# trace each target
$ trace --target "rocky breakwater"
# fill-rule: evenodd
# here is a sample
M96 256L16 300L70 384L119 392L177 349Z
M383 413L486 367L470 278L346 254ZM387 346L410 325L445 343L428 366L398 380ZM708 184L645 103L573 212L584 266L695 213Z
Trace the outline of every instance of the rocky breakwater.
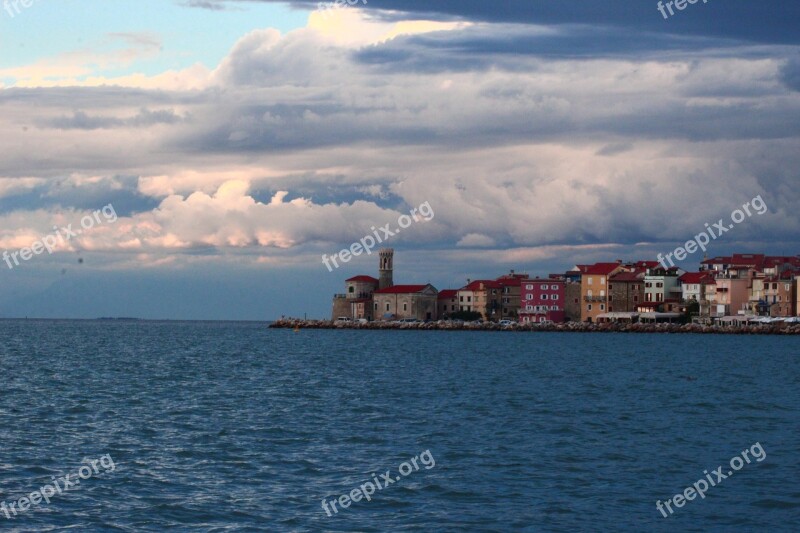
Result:
M495 323L484 323L441 321L406 323L379 321L365 323L351 322L339 322L320 320L282 319L269 325L270 328L299 329L347 329L370 330L451 330L478 331L537 332L611 333L673 333L763 335L791 335L800 334L800 324L765 324L737 326L708 326L696 324L687 324L601 323L570 322L564 323L527 324L502 325Z

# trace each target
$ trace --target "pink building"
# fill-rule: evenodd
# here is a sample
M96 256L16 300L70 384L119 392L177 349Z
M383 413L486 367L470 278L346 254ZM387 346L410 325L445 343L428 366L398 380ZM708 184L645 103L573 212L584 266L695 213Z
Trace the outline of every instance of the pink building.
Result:
M740 278L720 277L716 279L716 300L712 306L711 312L713 316L718 317L745 314L747 309L747 304L749 300L749 287L752 281L747 278Z
M565 322L565 281L561 280L535 278L537 279L526 279L521 281L521 295L519 315L519 322L523 323L552 321L553 322Z

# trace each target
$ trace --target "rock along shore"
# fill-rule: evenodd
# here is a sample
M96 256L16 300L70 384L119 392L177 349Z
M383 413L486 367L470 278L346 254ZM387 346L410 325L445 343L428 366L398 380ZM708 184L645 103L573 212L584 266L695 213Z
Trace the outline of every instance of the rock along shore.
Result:
M600 333L675 333L762 335L793 335L800 334L800 324L764 324L740 326L709 326L694 324L671 324L667 323L653 324L636 323L632 324L618 323L595 323L575 322L543 324L519 324L504 326L494 323L456 323L443 321L424 323L401 323L376 321L364 324L353 322L349 323L319 320L281 319L269 325L270 328L388 330L454 330L479 331L551 332Z

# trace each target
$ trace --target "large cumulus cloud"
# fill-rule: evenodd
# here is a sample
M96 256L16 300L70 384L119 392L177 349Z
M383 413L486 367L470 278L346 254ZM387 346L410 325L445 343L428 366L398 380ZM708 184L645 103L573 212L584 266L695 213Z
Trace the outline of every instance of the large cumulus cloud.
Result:
M436 222L398 239L407 246L509 250L669 242L686 239L755 195L762 194L772 213L741 226L732 240L799 240L796 210L800 97L797 92L797 43L785 36L771 44L742 30L701 35L690 31L657 32L650 23L635 28L622 11L612 16L581 2L566 10L511 2L493 16L477 2L429 5L372 1L369 10L344 9L324 20L313 14L308 27L283 35L267 27L243 36L214 71L192 71L192 85L126 76L110 85L7 89L0 91L0 131L8 141L0 147L0 205L5 211L0 240L13 246L52 225L50 219L81 209L114 201L126 204L121 221L82 239L83 248L124 253L182 254L199 248L282 255L345 245L426 200L436 209ZM379 8L395 9L376 18ZM604 24L589 26L591 15Z

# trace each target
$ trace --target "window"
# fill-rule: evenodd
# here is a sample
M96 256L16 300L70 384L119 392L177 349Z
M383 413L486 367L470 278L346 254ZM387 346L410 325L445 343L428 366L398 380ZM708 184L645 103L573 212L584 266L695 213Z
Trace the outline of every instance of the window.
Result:
M553 300L557 300L559 299L559 295L557 294L553 294L552 296L551 294L551 299Z
M388 312L390 309L390 304L387 302L385 306L386 308L385 310Z
M578 304L579 303L579 299L577 298L575 298L574 301L575 304Z
M533 285L526 285L526 289L528 290L532 290L533 289Z
M587 296L590 297L594 296L593 295L593 292L590 288L587 292Z
M593 283L593 279L592 277L588 277L588 285L592 285Z
M374 303L374 310L377 311L378 309L378 303Z
M600 297L605 297L605 290L601 290L600 293Z
M558 286L556 285L551 285L551 290L558 290Z
M460 296L460 302L463 302L464 301L464 297L462 296Z
M613 301L613 295L609 295L608 297L608 301L609 303Z
M588 304L587 307L587 311L592 311L592 304Z
M407 311L407 305L405 302L403 305L403 311Z
M526 296L526 300L531 300L533 299L533 295L531 294L527 294Z
M605 277L601 277L600 279L600 283L603 284L607 283L606 282L606 278Z
M355 289L354 286L350 286L348 289L348 292L352 294L352 293L356 292L353 290Z
M648 288L652 288L652 283L648 282L646 284L645 282L645 287Z
M638 295L634 295L633 301L636 303L637 301L638 303Z
M608 288L610 292L613 289L613 285L609 283Z
M548 300L548 295L546 294L542 294L541 296L541 300Z
M605 306L604 304L600 304L600 310L603 311L605 310Z
M551 310L553 311L557 311L559 310L558 306L551 306Z
M546 290L548 289L548 285L544 284L540 286L541 291L542 290Z
M467 296L467 302L470 303L471 303L471 297L469 296Z
M526 310L530 311L533 310L533 306L531 305L527 305L526 308Z
M663 286L664 286L662 282L657 282L656 285L657 288L663 288Z

